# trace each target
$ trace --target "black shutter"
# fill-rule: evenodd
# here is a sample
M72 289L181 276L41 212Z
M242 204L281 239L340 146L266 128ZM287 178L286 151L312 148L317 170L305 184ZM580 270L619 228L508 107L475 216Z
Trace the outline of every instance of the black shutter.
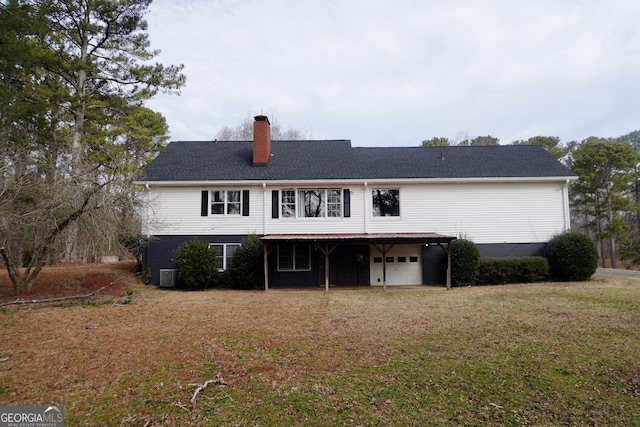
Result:
M348 189L344 189L343 192L343 208L344 212L343 214L345 218L351 217L350 216L350 190Z
M279 190L272 190L272 218L279 218Z
M249 190L243 190L242 193L242 216L249 216Z
M209 194L209 191L205 190L204 189L201 193L201 216L208 216L209 206L208 198Z

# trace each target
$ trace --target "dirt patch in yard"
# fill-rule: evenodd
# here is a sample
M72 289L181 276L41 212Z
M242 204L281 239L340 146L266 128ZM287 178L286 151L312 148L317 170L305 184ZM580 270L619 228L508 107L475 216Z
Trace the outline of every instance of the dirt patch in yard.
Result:
M86 295L102 289L94 298L117 297L124 293L124 289L134 276L135 261L124 261L110 264L93 264L75 263L61 264L45 267L37 277L30 292L16 297L7 272L3 265L0 271L0 303L4 303L19 300L39 300L79 295Z

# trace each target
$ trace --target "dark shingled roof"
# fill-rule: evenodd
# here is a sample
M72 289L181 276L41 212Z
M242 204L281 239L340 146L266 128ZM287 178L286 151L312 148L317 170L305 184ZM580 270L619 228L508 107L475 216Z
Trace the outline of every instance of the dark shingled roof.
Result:
M504 177L513 178L572 177L576 175L540 147L527 145L448 147L402 147L372 148L352 147L349 140L316 140L312 141L271 141L271 158L266 166L252 166L252 141L171 142L145 170L138 180L146 182L176 181L291 180L429 178L485 178Z

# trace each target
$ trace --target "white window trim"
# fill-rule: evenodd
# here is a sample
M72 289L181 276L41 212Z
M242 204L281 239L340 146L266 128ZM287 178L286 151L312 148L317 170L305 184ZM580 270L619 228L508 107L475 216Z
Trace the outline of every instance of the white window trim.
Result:
M222 259L222 264L223 268L222 269L218 268L219 271L223 271L228 269L227 262L227 248L230 246L236 246L236 249L242 244L238 243L225 243L211 242L210 241L209 246L222 246L223 250ZM218 252L217 257L220 257L220 254Z

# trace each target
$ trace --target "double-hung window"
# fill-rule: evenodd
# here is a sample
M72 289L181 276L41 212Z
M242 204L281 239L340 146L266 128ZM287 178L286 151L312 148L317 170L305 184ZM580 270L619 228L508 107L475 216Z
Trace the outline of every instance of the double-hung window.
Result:
M284 218L294 218L296 215L296 191L293 189L285 189L281 191L281 216Z
M241 215L242 211L242 205L241 190L211 190L211 215Z
M280 191L280 198L281 216L284 218L336 218L343 217L343 189L284 189Z
M214 190L201 190L201 217L214 216L238 216L249 217L250 190L229 190L218 189Z
M233 267L233 255L237 248L241 245L238 243L212 243L209 245L216 249L216 257L217 267L220 271L234 268Z

